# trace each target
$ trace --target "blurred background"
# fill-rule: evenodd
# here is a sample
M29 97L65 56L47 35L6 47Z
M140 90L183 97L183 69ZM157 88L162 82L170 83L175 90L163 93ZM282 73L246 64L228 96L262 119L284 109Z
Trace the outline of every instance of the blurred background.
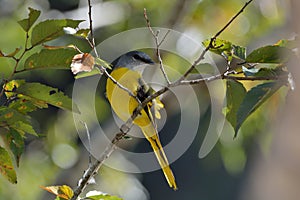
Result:
M87 191L93 189L119 196L127 200L167 199L251 200L282 199L299 200L300 170L300 139L297 127L300 118L299 103L299 91L289 92L286 87L279 91L245 122L237 138L233 139L234 131L226 122L219 142L210 153L201 159L197 156L210 121L211 112L210 97L205 84L193 86L201 112L197 134L191 145L183 155L171 164L180 190L174 192L169 188L160 170L146 173L126 173L104 166L97 177L97 184L88 187ZM18 184L12 185L0 175L0 199L54 199L54 197L42 190L39 186L67 184L74 187L88 165L88 153L78 136L74 123L72 113L52 108L37 111L32 114L36 128L40 134L39 138L27 137L25 152L21 159L20 166L17 170ZM212 36L245 4L245 0L178 0L168 1L146 0L129 0L107 1L93 0L93 22L95 39L97 44L118 33L135 28L146 27L143 11L146 7L152 26L170 28L188 35L199 42ZM248 52L263 45L276 43L279 39L292 39L298 30L297 12L298 0L255 0L242 14L220 37L246 47ZM39 20L58 18L86 19L79 27L88 28L87 0L0 0L0 49L7 53L24 44L25 34L15 21L27 17L28 6L43 11ZM30 81L38 81L57 88L72 96L74 78L70 70L44 70L24 73L17 76ZM180 115L173 95L163 95L163 99L168 117L159 135L163 144L168 144L173 138L180 120ZM104 94L106 81L100 80L95 100L98 120L100 124L111 127L111 130L117 130L117 126L111 123L112 116L110 108ZM137 138L122 142L120 148L136 152L151 152L147 141ZM90 52L89 45L81 39L70 35L53 41L51 45L66 45L74 42L83 52ZM174 55L163 52L162 56L165 64L179 70L190 65ZM1 78L7 78L12 70L10 59L0 58L0 66ZM132 165L129 160L117 151L107 162L114 162L124 167ZM293 67L298 62L291 62L290 69L293 73L297 84L299 69ZM95 125L88 123L92 135L98 134ZM219 68L225 67L222 62L214 58ZM154 59L154 51L146 50ZM123 44L115 43L115 48Z

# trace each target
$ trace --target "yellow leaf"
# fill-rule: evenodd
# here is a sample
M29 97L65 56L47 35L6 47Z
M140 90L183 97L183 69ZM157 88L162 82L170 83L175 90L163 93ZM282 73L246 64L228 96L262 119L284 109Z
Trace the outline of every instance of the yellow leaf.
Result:
M61 185L63 186L46 186L48 187L40 186L40 187L45 190L53 194L54 194L59 197L67 200L71 199L73 196L73 191L70 187L66 185Z

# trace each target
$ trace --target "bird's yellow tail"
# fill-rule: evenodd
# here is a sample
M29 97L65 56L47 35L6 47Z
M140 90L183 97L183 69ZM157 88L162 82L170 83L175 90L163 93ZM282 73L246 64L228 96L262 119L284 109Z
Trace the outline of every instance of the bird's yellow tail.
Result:
M170 167L166 156L164 152L163 148L161 144L156 130L152 124L144 127L141 127L143 132L147 139L150 143L152 148L153 149L157 159L162 169L169 186L175 190L177 190L177 186L175 180L175 178Z

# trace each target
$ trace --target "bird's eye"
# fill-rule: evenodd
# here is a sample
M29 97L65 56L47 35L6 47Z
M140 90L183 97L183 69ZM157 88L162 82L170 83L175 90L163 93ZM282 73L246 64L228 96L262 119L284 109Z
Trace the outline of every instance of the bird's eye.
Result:
M133 58L137 60L141 60L141 58L138 54L134 54L133 57Z

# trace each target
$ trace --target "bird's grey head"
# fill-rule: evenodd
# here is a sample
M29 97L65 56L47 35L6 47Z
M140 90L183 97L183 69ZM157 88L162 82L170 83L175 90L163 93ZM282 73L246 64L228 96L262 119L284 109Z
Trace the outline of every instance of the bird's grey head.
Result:
M112 64L113 68L124 67L130 68L131 69L138 66L150 64L150 65L154 64L154 62L150 57L150 56L143 52L139 51L131 51L124 54L122 55L112 62Z

